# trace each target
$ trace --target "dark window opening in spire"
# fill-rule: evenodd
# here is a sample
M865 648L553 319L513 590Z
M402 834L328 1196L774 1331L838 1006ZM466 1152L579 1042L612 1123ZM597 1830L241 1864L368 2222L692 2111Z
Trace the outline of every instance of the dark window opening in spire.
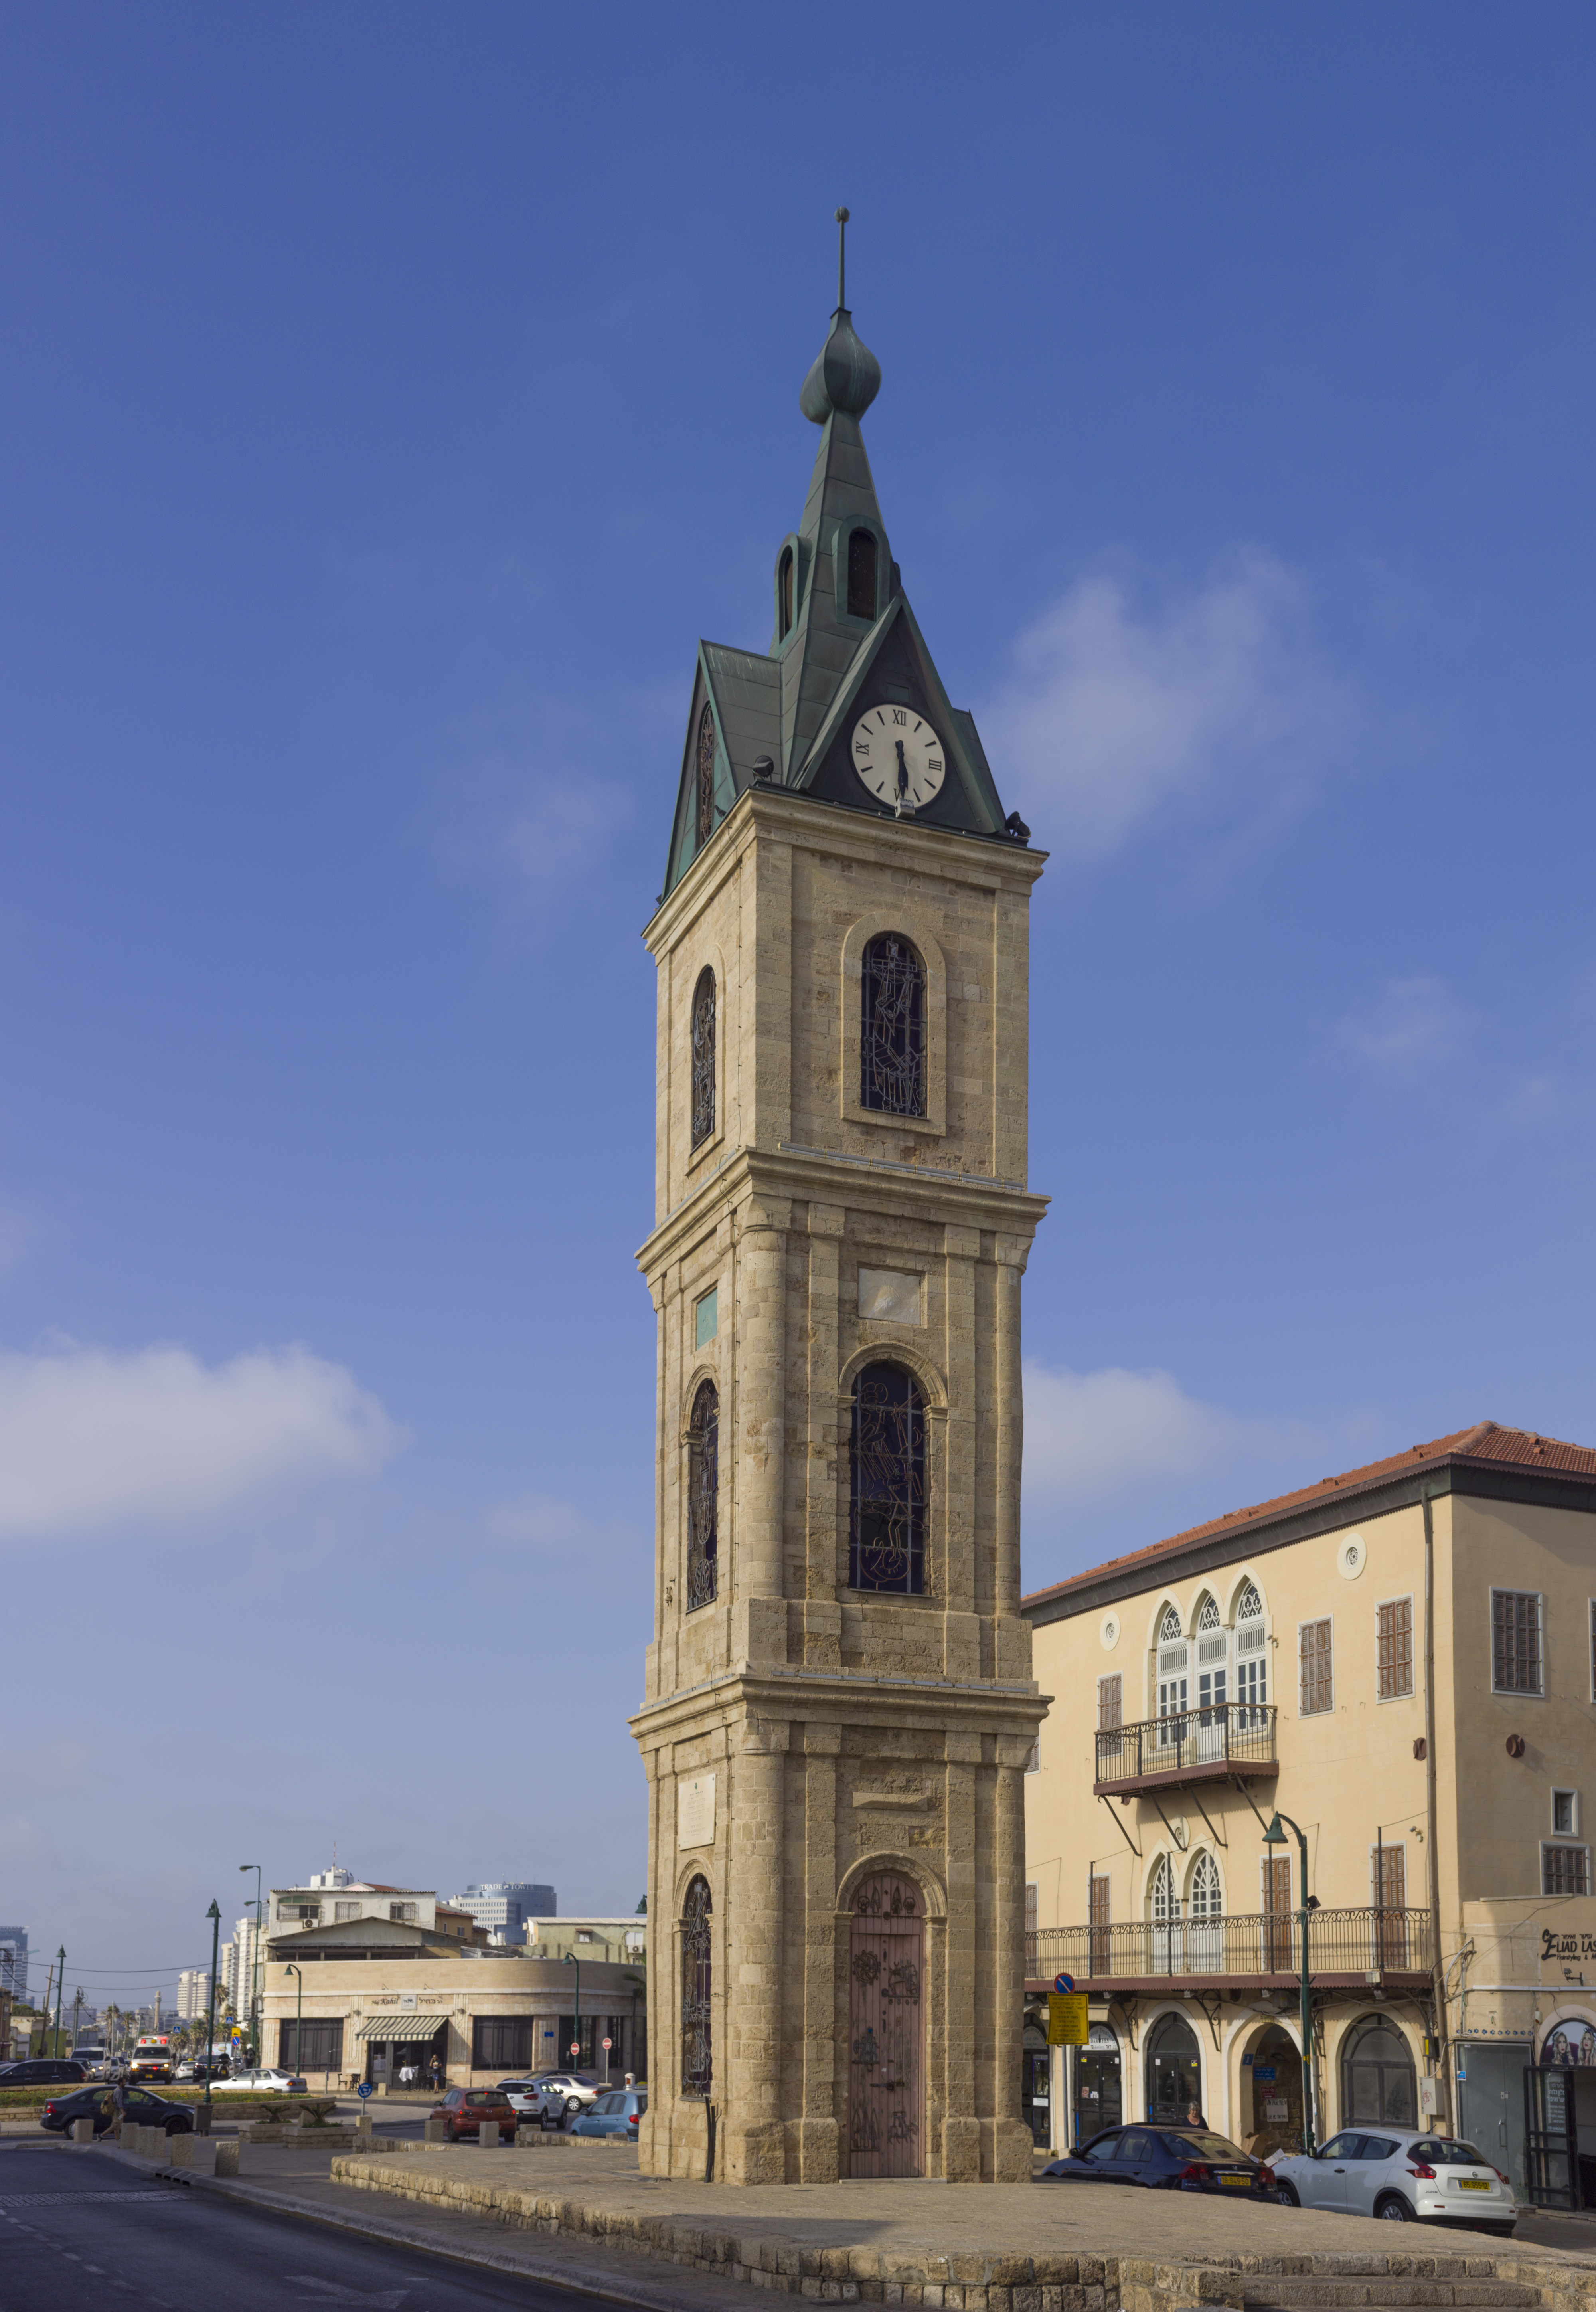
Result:
M783 550L778 567L778 638L784 640L792 628L794 621L794 557L790 547Z
M883 1362L868 1365L856 1378L852 1396L850 1585L856 1590L902 1594L925 1594L926 1417L923 1396L912 1375L897 1365Z
M927 1115L926 974L920 957L904 938L884 933L868 943L862 959L861 1107L887 1114L920 1117Z
M688 1553L686 1610L690 1613L715 1599L718 1589L718 1393L713 1383L705 1379L695 1394L689 1430Z
M696 832L695 849L702 849L713 833L715 825L714 784L716 746L714 722L711 708L706 702L700 720L697 748L696 802Z
M859 528L850 533L848 550L848 611L850 615L874 620L876 609L877 541L872 532Z
M713 971L706 967L701 973L694 990L691 1017L692 1099L692 1145L694 1151L714 1134L716 1117L716 984Z

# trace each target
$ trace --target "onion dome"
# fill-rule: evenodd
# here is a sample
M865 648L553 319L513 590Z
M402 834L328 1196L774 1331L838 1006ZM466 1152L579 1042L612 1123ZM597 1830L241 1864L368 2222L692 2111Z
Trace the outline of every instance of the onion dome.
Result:
M843 249L849 210L841 207L835 214L839 227L839 294L828 337L804 381L800 394L802 414L819 425L835 411L859 419L876 397L882 381L879 362L856 334L846 302Z

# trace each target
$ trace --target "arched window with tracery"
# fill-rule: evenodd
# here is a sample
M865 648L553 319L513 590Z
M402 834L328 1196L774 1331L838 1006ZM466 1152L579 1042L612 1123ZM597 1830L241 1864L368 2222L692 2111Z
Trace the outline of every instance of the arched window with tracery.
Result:
M1251 1579L1243 1586L1237 1605L1235 1642L1235 1698L1241 1712L1237 1724L1247 1730L1263 1725L1268 1701L1268 1635L1261 1598Z
M923 1117L927 1114L926 975L922 959L910 942L900 934L885 932L868 941L862 956L861 1074L860 1100L863 1108L885 1114Z
M1261 1598L1254 1583L1249 1580L1243 1589L1238 1604L1236 1619L1238 1623L1262 1617L1263 1611Z
M702 714L698 734L696 758L696 819L695 850L702 850L713 833L715 827L714 785L715 782L716 739L713 714L706 702Z
M911 1372L894 1364L878 1362L862 1369L853 1385L850 1452L850 1586L856 1590L900 1594L925 1593L926 1418L923 1395Z
M778 566L777 590L778 602L778 640L784 640L794 625L794 558L792 550L789 547L783 549Z
M1149 1887L1150 1914L1155 1922L1161 1924L1180 1920L1181 1902L1173 1869L1168 1856L1161 1856L1156 1863Z
M716 1056L717 994L714 972L707 967L701 973L695 986L691 1016L692 1100L692 1146L694 1151L714 1134L716 1117Z
M1222 1913L1222 1892L1218 1870L1212 1856L1205 1852L1199 1855L1192 1870L1190 1891L1190 1908L1192 1917L1198 1919L1217 1918Z
M695 1393L689 1427L687 1612L692 1612L715 1599L718 1589L718 1392L713 1382L705 1379Z
M1181 1617L1177 1607L1172 1603L1166 1606L1160 1624L1159 1635L1160 1642L1167 1642L1180 1639L1182 1633Z
M861 528L853 530L849 539L847 573L847 600L849 615L873 620L876 613L877 582L877 541L872 531Z
M697 1874L687 1887L682 1914L681 2092L684 2098L708 2099L712 2090L712 2016L711 1896L708 1881Z
M1197 1632L1201 1633L1217 1630L1220 1626L1220 1616L1217 1602L1211 1594L1205 1594L1200 1603L1196 1622Z

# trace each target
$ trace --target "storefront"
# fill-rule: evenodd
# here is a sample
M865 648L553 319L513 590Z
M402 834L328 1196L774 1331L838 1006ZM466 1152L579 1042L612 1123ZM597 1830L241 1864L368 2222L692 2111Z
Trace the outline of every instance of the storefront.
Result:
M1242 2059L1242 2104L1239 2132L1243 2146L1260 2159L1276 2150L1299 2151L1304 2141L1303 2078L1300 2053L1293 2036L1278 2024L1267 2027ZM1321 2139L1327 2132L1322 2126L1318 2131Z
M1116 2033L1106 2023L1092 2024L1086 2045L1070 2051L1073 2089L1068 2141L1073 2147L1106 2129L1120 2124L1123 2115L1121 2050Z
M1152 2024L1146 2041L1147 2118L1156 2125L1184 2124L1194 2112L1203 2113L1200 2054L1195 2032L1182 2014L1167 2012Z
M1533 2063L1525 2070L1525 2165L1529 2196L1537 2205L1568 2209L1596 2208L1596 2009L1560 2009L1542 2024Z
M1339 2119L1341 2126L1360 2122L1408 2129L1419 2125L1417 2082L1412 2051L1407 2040L1386 2016L1365 2016L1347 2033L1340 2054L1341 2093Z

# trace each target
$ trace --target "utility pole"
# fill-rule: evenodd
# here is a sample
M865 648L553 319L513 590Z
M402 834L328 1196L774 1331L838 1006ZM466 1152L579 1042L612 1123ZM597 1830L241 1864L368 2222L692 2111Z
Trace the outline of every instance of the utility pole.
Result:
M207 2027L203 2133L208 2136L211 2132L212 2080L219 1940L220 1911L214 1897L206 1914L213 1924L213 1950Z
M56 2053L58 2057L60 2051L62 2002L63 1998L65 1966L65 1949L61 1946L57 1954L58 1976L57 1983L57 2004L55 2035Z
M251 1956L250 1982L250 2027L253 2045L253 2060L257 2066L263 2056L259 2022L259 1973L262 1958L262 1873L260 1865L247 1863L238 1867L240 1872L255 1871L257 1878L257 1892L255 1899L256 1929Z

